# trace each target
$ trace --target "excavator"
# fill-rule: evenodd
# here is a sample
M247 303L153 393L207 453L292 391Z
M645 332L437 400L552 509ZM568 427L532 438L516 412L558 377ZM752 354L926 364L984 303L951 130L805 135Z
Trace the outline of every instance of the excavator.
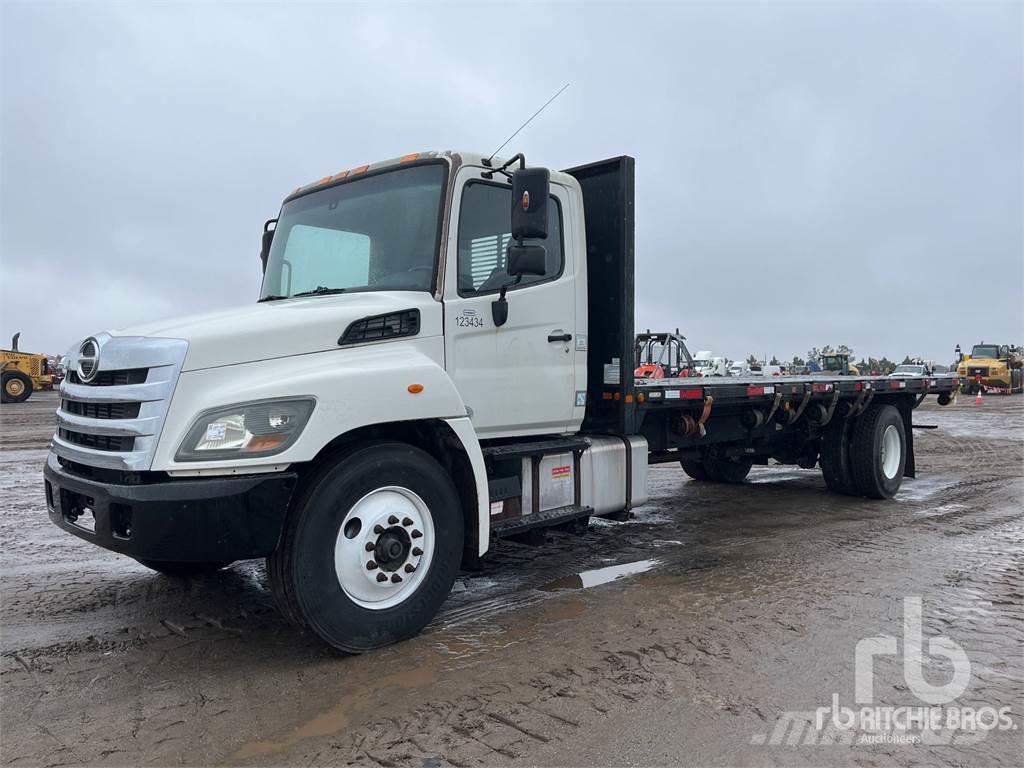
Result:
M12 336L11 349L0 349L0 400L4 403L19 403L28 400L32 393L37 390L53 388L54 377L50 371L48 357L43 354L20 352L19 347L20 331Z

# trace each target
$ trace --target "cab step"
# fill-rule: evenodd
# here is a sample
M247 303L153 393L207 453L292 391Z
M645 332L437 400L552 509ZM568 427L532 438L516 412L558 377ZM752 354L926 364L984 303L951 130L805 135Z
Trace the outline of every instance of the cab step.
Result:
M491 532L494 537L502 538L517 535L538 527L549 527L592 515L593 507L570 505L538 512L510 519L492 522L491 527Z

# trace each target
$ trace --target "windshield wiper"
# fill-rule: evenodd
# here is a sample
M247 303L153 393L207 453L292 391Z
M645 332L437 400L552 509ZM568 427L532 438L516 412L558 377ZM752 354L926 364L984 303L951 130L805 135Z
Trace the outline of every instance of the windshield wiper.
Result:
M257 301L259 303L287 299L287 296L273 295L263 297Z
M346 292L347 288L332 288L323 286L319 286L312 290L293 294L293 297L314 296L334 294L338 294Z

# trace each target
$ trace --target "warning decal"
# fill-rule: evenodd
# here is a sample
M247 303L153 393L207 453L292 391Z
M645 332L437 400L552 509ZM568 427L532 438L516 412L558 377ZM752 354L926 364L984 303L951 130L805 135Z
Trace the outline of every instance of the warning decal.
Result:
M553 467L551 473L552 479L566 478L571 476L571 466L568 465Z

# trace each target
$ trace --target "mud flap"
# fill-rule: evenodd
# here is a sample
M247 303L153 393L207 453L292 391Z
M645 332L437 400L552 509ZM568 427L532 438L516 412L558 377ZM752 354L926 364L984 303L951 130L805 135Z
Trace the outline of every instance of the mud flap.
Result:
M906 459L903 477L916 478L916 472L912 418L913 409L917 406L911 398L910 400L901 398L897 406L902 418L905 432L906 452Z

